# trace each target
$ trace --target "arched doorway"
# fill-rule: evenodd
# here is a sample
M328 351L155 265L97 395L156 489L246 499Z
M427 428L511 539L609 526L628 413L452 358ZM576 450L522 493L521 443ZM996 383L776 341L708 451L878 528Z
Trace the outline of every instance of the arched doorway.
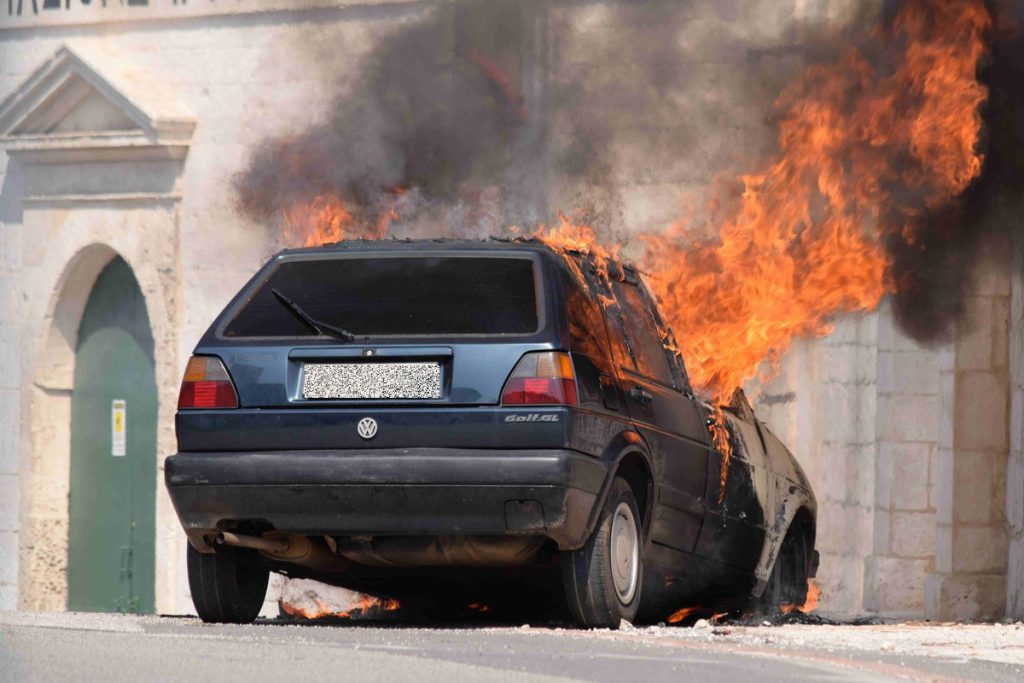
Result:
M103 270L94 285L80 323L76 352L72 405L68 565L68 609L86 611L153 612L155 600L155 527L157 394L152 333L143 295L129 265L118 256Z

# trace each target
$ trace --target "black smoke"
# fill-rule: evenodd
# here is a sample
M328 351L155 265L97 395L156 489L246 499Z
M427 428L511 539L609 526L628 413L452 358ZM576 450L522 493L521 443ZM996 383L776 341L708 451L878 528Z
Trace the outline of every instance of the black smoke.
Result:
M792 8L780 8L775 0L739 1L552 2L545 0L462 0L438 3L418 19L385 35L361 64L354 88L327 63L317 65L338 95L321 125L261 144L235 182L237 205L246 216L271 225L284 210L323 194L336 194L370 219L388 199L391 188L415 188L418 202L406 206L443 222L436 234L478 234L512 225L529 226L550 222L561 209L592 225L606 238L625 239L637 231L658 229L680 213L678 187L698 188L711 176L745 167L771 151L774 135L769 115L775 95L798 71L811 42L793 29ZM631 199L641 196L655 210L643 225L627 215ZM329 60L330 50L317 49L308 62Z
M988 88L989 98L983 109L984 128L980 149L985 156L981 174L962 196L951 204L928 214L921 222L912 245L895 234L889 237L886 245L891 261L891 274L896 286L892 301L896 321L907 334L922 343L949 341L965 311L965 302L975 284L974 275L987 254L1009 248L1009 231L1022 229L1020 221L1024 172L1024 87L1024 36L1021 32L1024 8L1010 0L991 0L986 4L994 18L990 52L979 73L979 80ZM992 264L992 268L1005 268L1005 262Z
M415 189L426 200L454 205L493 185L518 185L510 175L525 151L520 148L531 126L528 98L520 86L521 59L530 50L526 6L532 4L503 0L439 5L426 19L399 29L380 42L363 64L358 85L339 93L326 122L290 137L266 141L253 155L246 170L236 178L237 204L246 215L268 222L283 210L327 193L342 197L353 209L373 214L392 188ZM332 65L323 65L326 75Z

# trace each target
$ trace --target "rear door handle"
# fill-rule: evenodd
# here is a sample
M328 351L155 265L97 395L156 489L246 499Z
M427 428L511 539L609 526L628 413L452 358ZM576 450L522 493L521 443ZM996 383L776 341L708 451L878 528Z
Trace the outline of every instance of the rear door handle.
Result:
M630 397L634 400L644 405L648 405L653 401L654 397L651 393L638 386L634 386L630 392Z

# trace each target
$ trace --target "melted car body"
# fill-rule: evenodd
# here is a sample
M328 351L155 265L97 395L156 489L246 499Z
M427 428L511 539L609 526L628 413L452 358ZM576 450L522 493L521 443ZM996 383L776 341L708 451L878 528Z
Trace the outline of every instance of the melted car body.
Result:
M619 263L598 265L578 254L559 254L536 242L354 242L279 253L243 288L202 338L186 373L176 424L180 452L166 461L166 484L188 538L190 580L199 616L210 621L249 621L267 571L315 578L354 589L428 598L493 573L502 586L519 578L560 575L570 615L582 626L617 626L621 619L660 620L684 604L758 599L796 601L814 571L815 499L805 476L790 452L757 418L740 392L722 412L731 436L727 457L709 439L715 411L693 393L672 336L637 272ZM229 605L201 579L212 575L237 599Z

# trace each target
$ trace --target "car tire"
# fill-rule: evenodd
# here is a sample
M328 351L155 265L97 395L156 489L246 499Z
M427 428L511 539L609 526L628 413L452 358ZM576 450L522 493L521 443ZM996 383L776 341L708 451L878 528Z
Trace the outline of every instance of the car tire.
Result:
M576 623L583 628L618 628L623 620L632 621L636 616L640 604L643 575L643 532L640 515L633 492L623 478L616 478L613 482L596 527L588 542L578 550L565 553L563 569L563 580L569 612Z
M790 604L799 606L803 604L806 598L808 583L808 552L806 535L797 530L791 530L784 540L767 585L758 603L759 607L765 612L773 612L779 609L781 605Z
M208 623L228 623L241 624L252 623L262 609L269 581L269 570L262 566L256 552L221 546L215 553L201 553L189 544L187 552L187 565L190 590L195 608L200 619Z

